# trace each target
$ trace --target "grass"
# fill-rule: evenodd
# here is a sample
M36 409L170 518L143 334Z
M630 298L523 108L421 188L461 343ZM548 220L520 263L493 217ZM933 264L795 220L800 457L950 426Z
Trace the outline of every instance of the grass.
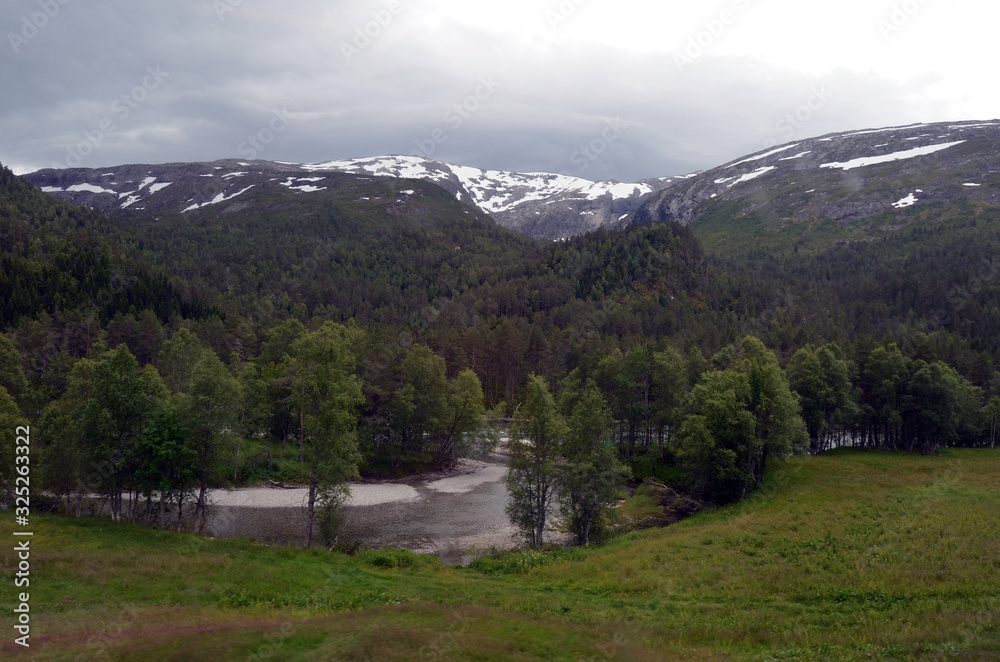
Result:
M745 503L702 513L673 526L621 536L598 548L495 556L466 569L444 567L436 559L393 550L364 552L351 557L318 551L268 547L247 541L214 541L98 521L35 516L32 565L33 660L190 660L715 660L989 660L1000 656L1000 450L951 450L940 456L847 452L793 459L771 475L765 487ZM0 608L10 615L14 590L9 583L0 596ZM12 576L14 560L9 552L2 555L4 576ZM11 660L18 651L4 641L0 653ZM11 540L9 517L0 528L0 536Z

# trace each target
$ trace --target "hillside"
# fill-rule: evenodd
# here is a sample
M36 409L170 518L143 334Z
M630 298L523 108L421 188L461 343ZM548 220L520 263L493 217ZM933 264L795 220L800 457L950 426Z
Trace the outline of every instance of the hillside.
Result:
M391 550L363 552L351 557L314 550L277 549L240 541L217 541L101 521L37 517L32 549L42 560L32 574L33 660L92 658L162 660L190 659L373 660L866 660L988 660L1000 657L1000 553L997 549L1000 467L998 451L953 451L930 457L850 452L794 458L747 503L697 515L675 526L627 535L599 548L569 550L548 556L527 552L479 562L470 569L444 568L434 559ZM3 572L13 573L11 556L5 554ZM0 534L9 536L11 523L5 519ZM3 655L14 653L11 642L3 643ZM13 610L7 593L2 608Z
M638 183L598 182L557 174L488 171L415 157L388 156L308 164L229 160L210 163L181 163L158 165L132 165L95 169L42 170L25 176L26 180L61 199L129 219L155 218L212 206L226 208L241 204L233 201L249 192L283 193L289 200L338 187L344 173L388 183L393 180L417 180L438 185L469 208L489 215L499 226L539 239L563 239L601 228L620 227L624 218L654 193L674 183L675 177ZM401 181L399 190L407 190L410 185Z
M197 301L182 299L163 274L146 262L133 241L130 228L96 211L57 201L41 193L0 166L0 265L0 328L9 328L22 319L33 319L43 313L50 315L71 310L94 315L105 323L117 314L150 308L165 322L173 313L197 318L209 312Z
M942 123L849 132L804 140L763 151L701 173L670 187L646 203L634 216L633 223L679 222L694 227L711 253L736 257L753 249L782 251L823 247L839 241L860 241L890 234L918 222L926 227L933 219L957 210L978 211L1000 205L1000 122L967 122L954 124Z
M984 387L1000 378L994 377L1000 343L1000 122L966 122L954 124L929 124L835 134L771 148L688 178L656 196L633 216L632 227L673 221L687 225L699 240L714 269L737 282L734 309L769 345L789 349L834 339L843 344L891 336L917 354L946 358Z
M223 358L257 356L269 330L287 319L353 321L377 335L376 354L399 352L413 342L427 343L447 359L450 371L474 366L491 401L513 401L526 376L534 370L558 379L606 343L677 333L693 336L707 333L711 344L720 343L726 332L701 303L707 282L704 261L696 242L683 229L666 226L594 233L565 242L538 242L497 226L487 215L463 205L441 187L421 181L327 173L323 190L291 191L280 182L235 189L242 194L201 207L157 216L138 209L130 218L112 218L62 202L10 176L36 204L71 209L100 221L88 231L88 240L128 242L122 252L164 276L181 309L142 315L153 304L141 298L131 302L117 279L97 290L115 303L89 332L108 331L108 343L124 342L144 363L157 355L163 335L188 326ZM21 350L49 365L65 350L73 359L86 356L77 339L89 337L76 302L64 298L61 313L31 324L30 317L5 324ZM69 244L60 225L40 229ZM168 185L154 195L179 195ZM33 302L24 312L40 315ZM29 377L46 379L41 368ZM29 212L17 208L17 219Z

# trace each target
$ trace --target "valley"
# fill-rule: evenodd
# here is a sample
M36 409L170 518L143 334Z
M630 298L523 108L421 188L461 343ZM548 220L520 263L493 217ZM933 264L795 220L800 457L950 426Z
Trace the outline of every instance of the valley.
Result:
M475 169L410 157L375 157L308 164L226 161L0 173L0 423L32 428L38 590L34 600L39 659L74 659L95 646L110 658L329 659L989 659L996 654L997 423L1000 406L1000 124L961 122L845 132L766 149L704 172L629 184ZM92 493L104 500L111 518L77 517L73 503ZM665 521L664 509L690 516L666 527L628 533L629 517ZM507 457L490 456L504 435ZM4 495L14 475L0 472Z

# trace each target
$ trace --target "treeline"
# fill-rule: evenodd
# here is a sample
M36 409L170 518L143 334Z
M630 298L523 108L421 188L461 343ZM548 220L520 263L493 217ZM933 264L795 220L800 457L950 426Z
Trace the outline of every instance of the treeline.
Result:
M894 343L860 351L857 361L849 361L836 343L820 347L806 346L793 356L788 368L792 386L800 395L814 453L836 447L851 447L929 453L946 446L996 446L1000 396L989 396L944 362L907 358Z
M163 343L154 363L141 364L123 343L111 351L98 342L93 357L76 360L69 368L64 392L44 408L36 423L39 457L33 474L66 512L80 514L86 495L102 494L113 516L177 529L187 520L196 528L205 527L207 488L259 479L278 453L299 464L301 481L310 486L309 516L332 517L347 481L365 472L398 473L451 465L461 455L494 447L501 420L510 420L512 519L524 526L530 544L539 545L547 513L556 504L582 544L600 533L604 510L617 498L617 486L629 467L636 477L663 470L674 486L709 502L724 503L741 498L764 480L768 466L792 453L850 445L928 453L942 446L995 444L1000 398L984 399L984 393L946 364L905 357L893 343L872 348L853 361L836 344L799 349L783 371L775 354L751 336L707 359L663 343L592 358L559 381L553 395L545 378L530 376L523 401L489 408L477 374L467 369L450 379L444 359L424 345L398 346L394 354L357 326L316 322L311 329L292 319L270 330L261 353L246 363L233 355L228 366L188 328L181 328ZM33 400L14 345L0 335L0 413L16 423ZM12 474L3 483L9 496Z
M77 359L69 368L64 392L45 407L36 419L38 458L33 474L64 511L80 515L86 496L98 493L109 504L112 517L178 528L185 522L185 503L197 529L205 528L207 488L261 478L253 472L274 467L277 451L298 463L296 478L310 486L310 523L316 507L335 503L338 492L329 490L359 476L358 467L400 472L448 466L479 443L488 443L485 402L479 380L469 369L448 380L443 359L424 346L414 346L383 368L358 364L356 356L366 356L370 339L359 327L317 322L310 331L295 320L271 329L261 354L245 364L233 356L228 366L192 332L183 327L164 342L154 362L143 365L124 344L110 350L98 344L91 358ZM0 411L31 407L30 387L19 366L18 353L6 336L0 336ZM365 429L359 445L359 420Z
M793 394L774 354L757 339L749 336L717 358L716 365L699 376L692 390L683 387L680 399L670 402L650 399L679 425L674 436L658 448L656 461L676 468L674 486L711 503L727 503L742 498L764 480L768 465L782 462L788 455L805 450L808 439L797 396ZM526 398L511 429L507 483L511 498L506 511L529 545L540 549L549 512L557 510L579 544L586 544L601 534L608 510L617 501L623 480L633 472L621 461L635 456L635 446L623 444L624 427L616 424L606 396L596 381L576 370L561 383L555 397L544 379L536 375L530 379ZM683 363L660 364L661 375L677 371L683 376ZM618 373L623 382L636 374ZM634 407L642 406L639 399L631 401ZM675 385L686 381L669 378Z

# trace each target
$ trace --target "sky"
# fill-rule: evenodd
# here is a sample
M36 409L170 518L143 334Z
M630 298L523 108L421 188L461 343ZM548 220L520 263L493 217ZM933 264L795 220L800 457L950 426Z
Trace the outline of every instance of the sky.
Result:
M596 180L634 181L704 170L777 144L835 132L936 121L1000 118L1000 50L994 47L1000 4L986 0L723 0L701 2L666 0L359 0L4 0L0 9L0 162L21 174L39 169L255 158L304 163L389 154L417 155L486 169L560 173Z

